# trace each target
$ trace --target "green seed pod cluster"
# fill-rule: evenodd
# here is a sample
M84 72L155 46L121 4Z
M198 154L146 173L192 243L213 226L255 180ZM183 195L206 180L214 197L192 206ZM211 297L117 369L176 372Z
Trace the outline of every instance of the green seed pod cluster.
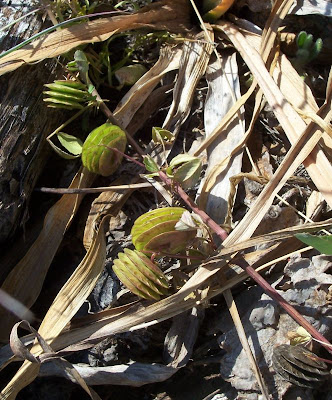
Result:
M184 231L176 230L175 226L181 218L182 215L186 210L180 207L169 207L152 210L140 216L135 222L131 231L132 241L136 249L147 254L162 252L172 254L182 253L196 235L196 230L188 231Z
M322 49L323 45L322 39L318 39L314 42L313 36L304 31L302 31L297 35L296 44L297 42L296 62L302 66L304 66L311 61L316 58Z
M123 253L119 253L117 258L113 264L113 270L121 282L133 293L145 299L150 299L159 300L161 296L166 295L169 286L166 277L156 264L155 264L147 257L142 253L136 250L125 249Z
M93 130L88 136L83 145L82 152L82 164L90 171L103 176L108 176L115 172L122 160L123 156L117 152L111 149L116 149L123 153L124 153L126 147L127 141L125 133L122 129L117 126L107 122Z
M48 107L56 108L69 109L83 109L83 103L89 100L90 96L85 85L79 82L67 80L57 80L53 82L55 83L45 84L45 85L49 90L42 92L47 96L43 99L47 103Z

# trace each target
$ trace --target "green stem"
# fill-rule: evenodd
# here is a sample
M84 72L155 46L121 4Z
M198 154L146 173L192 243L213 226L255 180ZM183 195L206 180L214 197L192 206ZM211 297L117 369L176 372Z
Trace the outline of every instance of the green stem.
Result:
M84 112L91 106L89 105L80 110L73 116L70 118L65 122L61 125L46 138L47 141L50 141L50 138L58 133L68 125L72 122Z

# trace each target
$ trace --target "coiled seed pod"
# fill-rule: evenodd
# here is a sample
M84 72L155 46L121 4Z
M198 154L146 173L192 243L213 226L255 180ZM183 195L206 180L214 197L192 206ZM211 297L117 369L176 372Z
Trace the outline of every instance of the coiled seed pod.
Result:
M122 160L123 156L117 152L112 150L113 147L123 153L127 143L125 132L117 126L107 122L91 132L83 144L82 153L82 164L90 171L103 176L108 176L115 172Z
M72 81L68 80L57 80L52 83L43 85L50 90L42 92L49 97L43 99L47 103L48 107L56 108L73 109L83 109L83 103L89 100L90 96L85 85L79 82Z
M132 239L135 248L147 254L151 254L153 252L161 252L175 254L184 251L188 244L196 235L196 230L188 231L180 231L175 229L175 226L180 219L185 209L180 207L169 207L152 210L140 216L135 222L131 231Z
M136 250L125 249L123 253L119 253L117 258L113 264L113 270L121 282L133 293L145 299L150 299L159 300L161 296L165 295L169 286L166 277L156 264L155 264L147 257L142 253Z

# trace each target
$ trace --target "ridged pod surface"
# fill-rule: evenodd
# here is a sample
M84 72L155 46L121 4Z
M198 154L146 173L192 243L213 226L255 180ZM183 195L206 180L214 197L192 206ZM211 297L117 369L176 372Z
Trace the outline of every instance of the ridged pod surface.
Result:
M145 299L150 299L159 300L161 296L166 295L169 285L165 276L158 266L142 253L136 250L125 249L123 253L119 253L117 258L113 264L113 270L121 282L133 293Z
M57 80L52 83L43 85L49 89L49 90L43 92L47 97L43 100L47 103L48 107L70 109L83 109L83 105L81 104L87 101L89 97L86 86L82 83L68 80Z
M179 253L186 249L188 243L196 236L196 231L179 231L175 229L175 225L180 219L185 209L180 207L169 207L152 210L139 217L135 222L131 231L132 241L136 249L145 253L150 254L154 252L161 252L173 254Z
M94 130L89 134L83 145L82 152L82 164L90 171L103 176L108 176L115 172L122 160L123 156L120 154L112 150L112 148L118 149L122 154L125 150L127 142L125 132L117 126L107 122Z

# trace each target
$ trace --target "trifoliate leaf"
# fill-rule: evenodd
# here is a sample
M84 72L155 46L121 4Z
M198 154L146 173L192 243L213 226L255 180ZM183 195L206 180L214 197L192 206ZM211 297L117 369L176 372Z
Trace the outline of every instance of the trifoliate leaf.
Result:
M301 241L309 246L312 246L323 254L330 255L332 255L332 235L328 236L317 236L305 233L300 233L295 235L295 237Z
M159 171L159 167L158 166L151 156L144 156L144 157L143 161L146 168L149 172L157 172Z
M61 149L57 146L50 140L49 139L49 143L50 145L56 153L62 157L62 158L70 160L70 159L74 159L79 157L79 155L73 155L66 152Z
M174 139L174 135L169 131L165 129L157 127L153 127L152 130L152 139L155 143L172 142Z
M66 150L67 150L72 154L76 156L80 155L82 152L83 142L78 138L72 135L62 132L61 132L57 134L57 136L59 141Z

